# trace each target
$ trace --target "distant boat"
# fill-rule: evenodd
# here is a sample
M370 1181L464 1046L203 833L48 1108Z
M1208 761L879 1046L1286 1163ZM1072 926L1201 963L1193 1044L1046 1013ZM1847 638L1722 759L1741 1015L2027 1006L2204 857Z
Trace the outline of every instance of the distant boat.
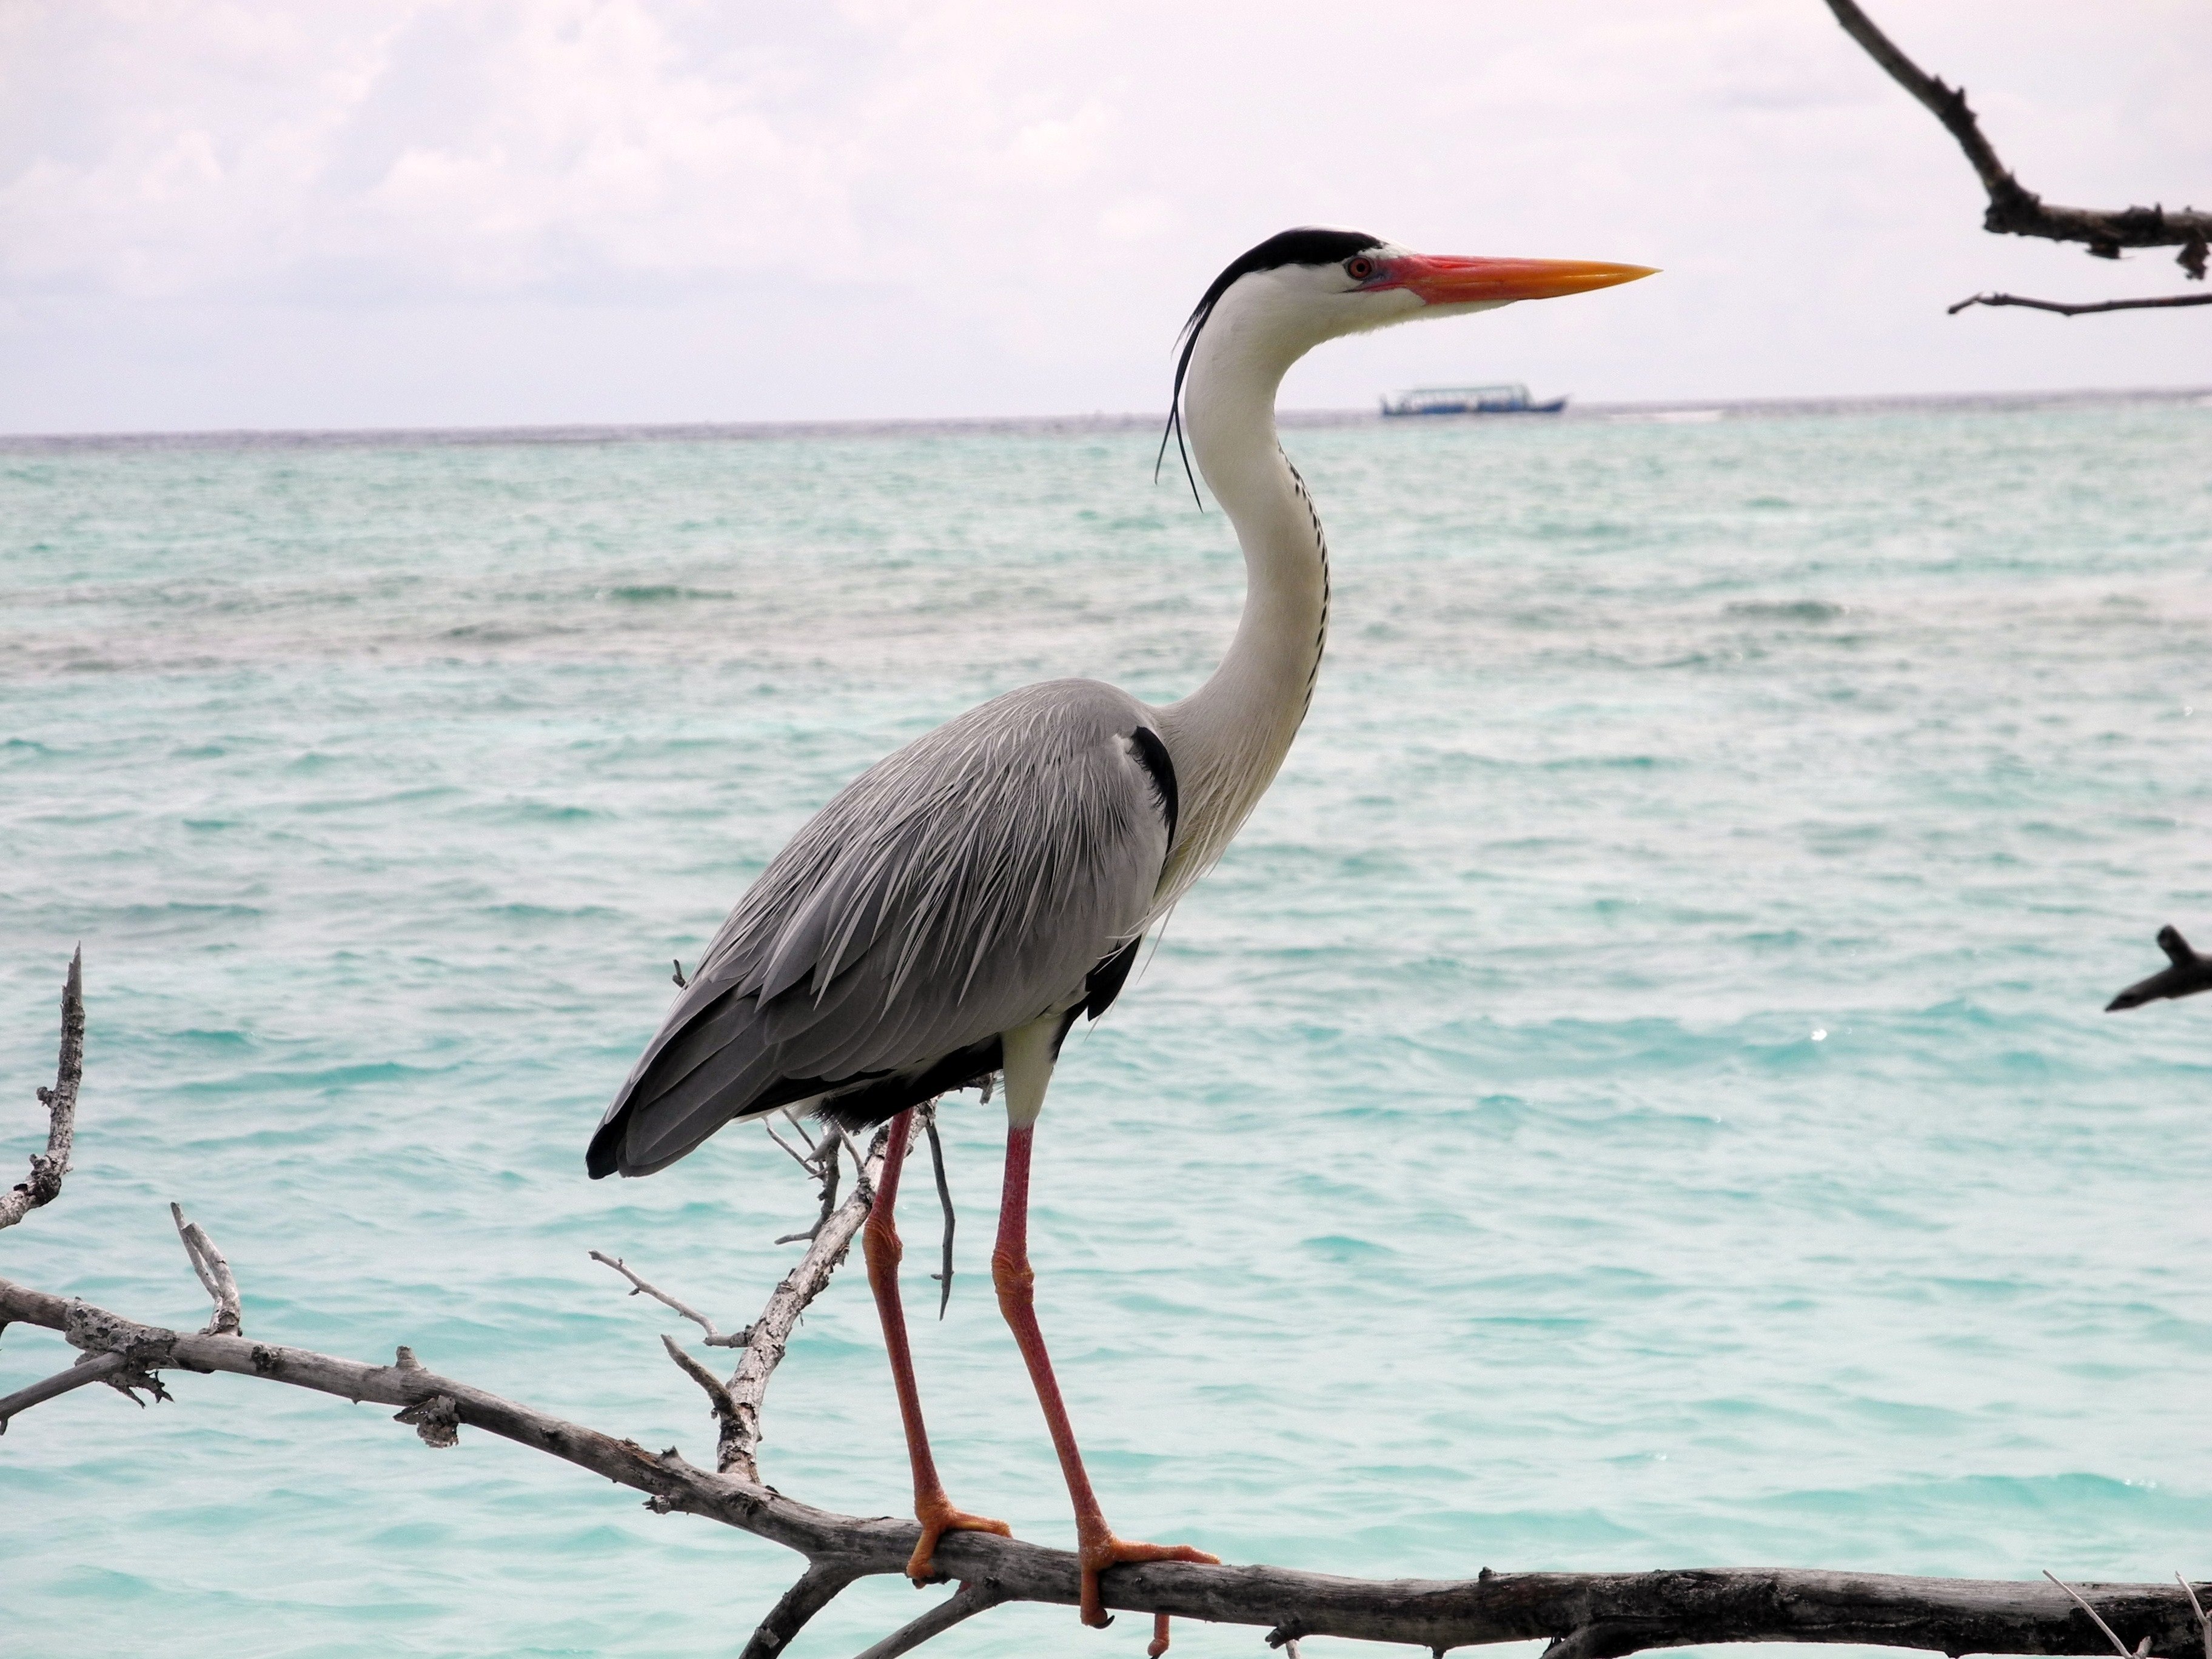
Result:
M1556 414L1565 408L1568 400L1565 395L1545 402L1533 402L1524 384L1511 383L1488 386L1418 388L1382 398L1382 413L1387 416L1510 414Z

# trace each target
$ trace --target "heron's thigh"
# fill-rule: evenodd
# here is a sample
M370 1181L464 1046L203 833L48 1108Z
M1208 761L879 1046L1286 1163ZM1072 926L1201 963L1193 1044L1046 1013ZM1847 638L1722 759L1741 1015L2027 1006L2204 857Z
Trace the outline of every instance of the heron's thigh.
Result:
M1006 1104L1010 1122L1018 1128L1033 1124L1041 1112L1054 1068L1055 1042L1061 1021L1057 1012L1002 1034L1003 1070Z

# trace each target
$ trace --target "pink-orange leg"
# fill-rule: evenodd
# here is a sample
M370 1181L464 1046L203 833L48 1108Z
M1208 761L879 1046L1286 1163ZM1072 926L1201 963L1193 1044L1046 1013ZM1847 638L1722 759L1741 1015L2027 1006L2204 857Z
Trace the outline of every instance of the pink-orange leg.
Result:
M934 1578L933 1552L943 1533L953 1530L976 1530L1012 1536L1006 1522L961 1511L951 1504L935 1469L921 1407L897 1279L902 1247L895 1226L895 1203L911 1127L912 1108L892 1120L884 1161L863 1234L864 1254L883 1328L912 1466L915 1513L922 1532L905 1571L917 1583Z
M1218 1558L1188 1546L1164 1546L1121 1540L1109 1528L1086 1474L1034 1311L1034 1273L1027 1257L1026 1227L1033 1126L1012 1126L1009 1132L1000 1229L993 1259L993 1273L1001 1309L1025 1360L1061 1465L1075 1511L1081 1569L1081 1618L1090 1626L1107 1625L1099 1581L1102 1571L1120 1564L1168 1560L1217 1564ZM1164 1616L1156 1621L1156 1634L1149 1651L1155 1659L1167 1649L1167 1624Z

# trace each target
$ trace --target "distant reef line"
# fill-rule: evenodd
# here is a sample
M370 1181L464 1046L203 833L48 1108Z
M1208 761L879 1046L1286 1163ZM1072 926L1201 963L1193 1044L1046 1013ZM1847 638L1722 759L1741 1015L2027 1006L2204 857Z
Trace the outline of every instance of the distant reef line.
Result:
M0 452L27 453L106 449L290 448L598 444L968 436L1078 435L1160 430L1166 411L1054 416L608 424L0 434ZM1574 403L1551 421L1765 418L1912 413L2004 413L2109 405L2192 404L2212 398L2212 386ZM1379 409L1279 410L1279 423L1286 428L1323 428L1383 424ZM1493 424L1521 425L1525 416L1464 416ZM1421 430L1433 421L1393 423Z

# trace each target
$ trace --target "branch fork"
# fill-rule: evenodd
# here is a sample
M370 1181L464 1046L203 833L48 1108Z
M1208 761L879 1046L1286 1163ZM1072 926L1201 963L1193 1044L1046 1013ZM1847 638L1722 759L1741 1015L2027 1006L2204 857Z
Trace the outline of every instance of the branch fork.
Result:
M2051 205L2018 180L1983 133L1962 87L1954 88L1922 70L1873 22L1855 0L1826 0L1840 26L1885 72L1932 113L1958 143L1989 198L1983 227L1989 232L2081 244L2094 258L2118 259L2124 249L2179 246L2178 261L2191 281L2203 282L2206 276L2208 240L2212 239L2212 214L2188 208L2170 211L2159 205L2112 210ZM1948 308L1952 316L1971 306L2020 307L2068 315L2212 303L2212 295L2071 304L2000 295L1977 295Z
M1164 1650L1159 1626L1168 1615L1255 1626L1293 1659L1304 1637L1325 1635L1408 1644L1438 1653L1469 1644L1553 1638L1545 1659L1615 1659L1649 1648L1758 1640L1864 1644L1957 1654L2112 1655L2134 1659L2212 1659L2212 1630L2196 1586L2024 1584L1791 1570L1481 1575L1462 1581L1365 1581L1267 1566L1162 1562L1112 1568L1101 1583L1106 1606L1155 1617L1154 1658ZM431 1447L454 1446L463 1424L561 1459L641 1493L655 1512L696 1514L803 1554L807 1567L755 1630L742 1659L776 1659L811 1619L860 1577L902 1574L920 1534L913 1521L831 1514L775 1492L759 1479L760 1408L797 1319L825 1286L865 1220L888 1144L888 1126L860 1156L857 1188L830 1211L747 1333L721 1344L744 1349L735 1376L726 1382L665 1336L669 1357L707 1393L718 1423L715 1470L560 1419L434 1371L404 1346L389 1365L372 1365L243 1336L234 1275L204 1231L172 1210L190 1261L216 1310L206 1330L185 1332L140 1324L109 1310L0 1279L0 1318L55 1329L85 1356L70 1370L0 1401L0 1420L93 1380L159 1391L159 1370L224 1373L388 1406ZM953 1593L866 1650L861 1659L896 1659L962 1622L1010 1601L1077 1606L1081 1573L1076 1553L985 1533L954 1533L936 1552ZM711 1322L596 1251L633 1285L717 1335Z

